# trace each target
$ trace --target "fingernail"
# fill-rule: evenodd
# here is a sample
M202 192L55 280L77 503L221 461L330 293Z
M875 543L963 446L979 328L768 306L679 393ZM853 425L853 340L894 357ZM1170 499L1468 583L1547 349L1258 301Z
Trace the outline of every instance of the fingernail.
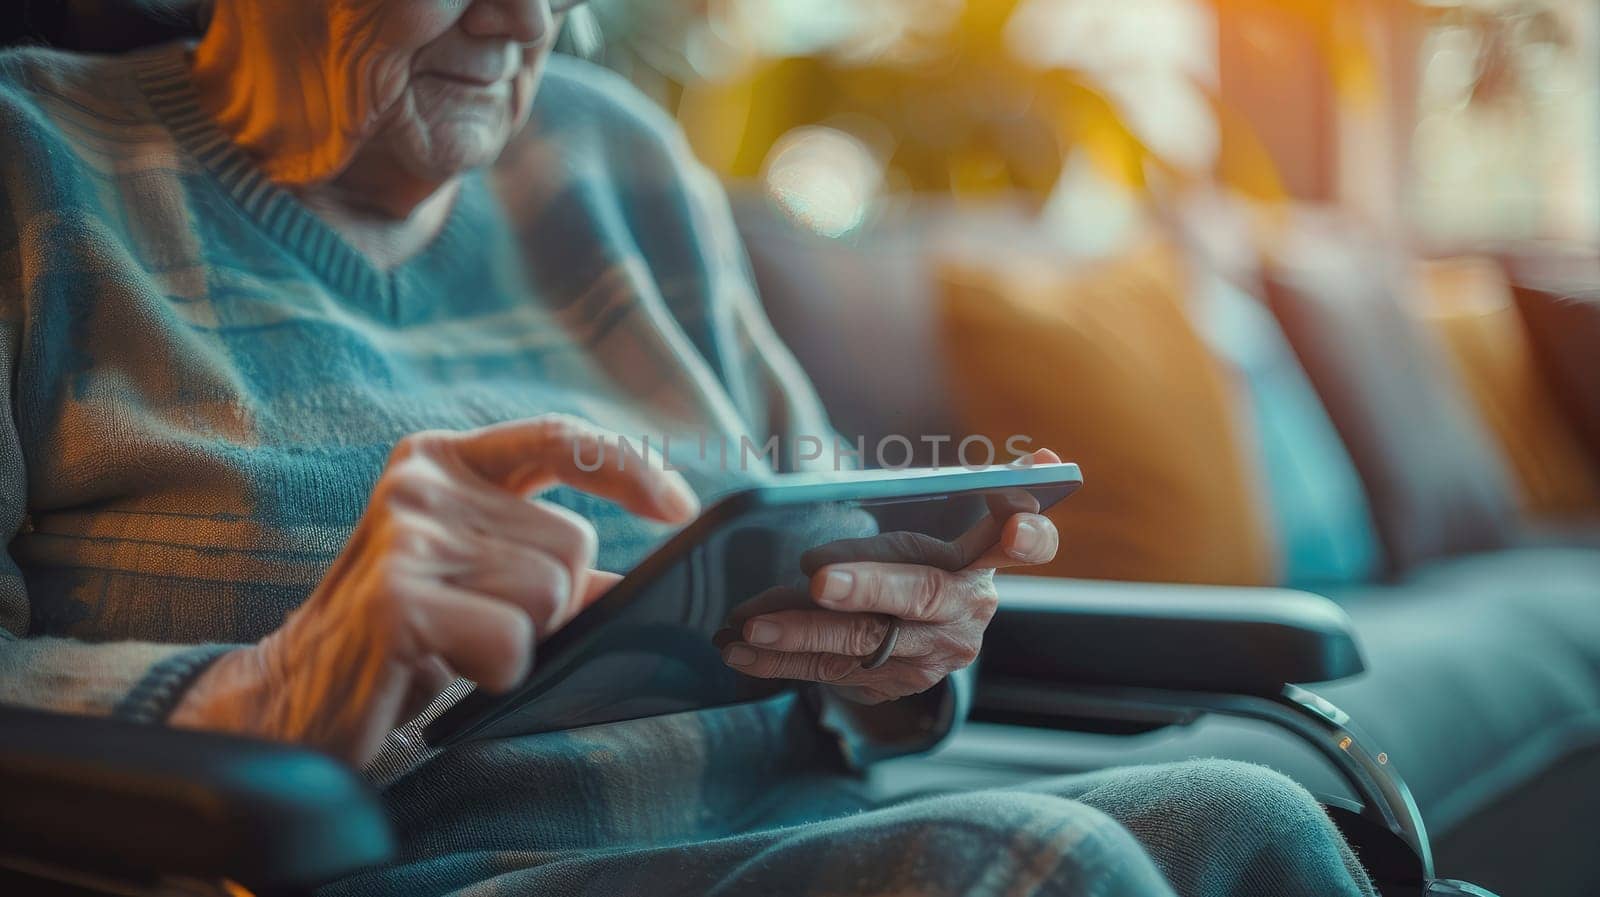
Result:
M1044 544L1045 535L1041 526L1038 521L1030 518L1019 520L1011 548L1008 554L1020 560L1029 560L1037 558Z
M756 652L745 645L732 645L725 650L723 655L726 662L733 666L749 666L756 660Z
M748 640L754 644L769 645L777 643L781 634L781 627L775 623L764 621L755 621L748 626Z
M847 571L834 569L829 571L825 576L819 600L826 602L837 602L847 598L853 589L854 575Z

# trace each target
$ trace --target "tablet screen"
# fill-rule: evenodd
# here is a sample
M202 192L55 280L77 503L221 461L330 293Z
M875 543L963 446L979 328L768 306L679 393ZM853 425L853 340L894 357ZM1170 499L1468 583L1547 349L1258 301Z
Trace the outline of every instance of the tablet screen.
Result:
M428 741L437 744L565 729L754 700L794 687L794 683L745 677L722 662L717 635L735 621L739 606L756 600L763 609L809 606L808 576L824 564L863 560L931 565L954 571L969 565L997 541L1000 527L1012 513L1046 510L1077 487L1076 482L991 488L910 496L806 499L807 490L759 489L736 500L714 506L693 526L661 547L602 599L541 645L529 682L510 695L471 694L427 728ZM849 492L847 487L812 489L813 494Z

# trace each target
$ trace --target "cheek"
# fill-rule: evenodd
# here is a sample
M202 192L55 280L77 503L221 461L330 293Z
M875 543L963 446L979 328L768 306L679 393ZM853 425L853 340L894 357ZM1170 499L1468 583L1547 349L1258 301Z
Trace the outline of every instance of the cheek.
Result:
M350 80L345 89L354 125L369 126L399 105L410 85L412 68L417 54L453 26L460 13L456 2L393 2L389 0L344 0L333 14L336 53L342 63L336 67Z
M404 57L385 56L370 59L364 67L366 82L362 91L363 99L360 118L372 121L393 110L399 105L409 86L409 65Z
M502 150L509 135L511 90L507 90L497 97L462 92L456 88L437 84L430 79L413 86L405 102L400 103L391 119L392 127L390 144L416 168L434 173L452 173L492 163Z
M463 15L469 0L331 0L330 16L335 20L343 19L360 24L365 31L393 46L416 49L426 45L451 29Z

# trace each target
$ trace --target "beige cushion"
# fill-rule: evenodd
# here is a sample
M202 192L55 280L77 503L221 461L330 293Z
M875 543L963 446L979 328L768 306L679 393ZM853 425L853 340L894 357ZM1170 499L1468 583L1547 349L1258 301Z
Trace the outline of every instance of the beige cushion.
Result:
M1546 518L1585 516L1600 509L1600 476L1569 422L1562 416L1537 365L1526 328L1514 305L1503 267L1489 258L1459 258L1418 263L1420 311L1446 344L1456 372L1470 392L1478 412L1504 451L1518 482L1523 508L1531 517Z
M1592 463L1600 467L1600 279L1585 285L1559 286L1517 285L1516 303L1530 333L1536 357L1557 402L1585 447Z

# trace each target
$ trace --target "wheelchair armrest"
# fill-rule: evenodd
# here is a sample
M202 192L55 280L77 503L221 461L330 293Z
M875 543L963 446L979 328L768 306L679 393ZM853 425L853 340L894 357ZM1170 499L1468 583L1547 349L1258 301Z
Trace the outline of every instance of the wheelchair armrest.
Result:
M993 675L1045 684L1110 685L1254 695L1276 695L1289 683L1314 683L1346 678L1364 670L1348 616L1335 603L1314 594L1283 589L1150 584L997 576L1000 608L986 635L980 677Z
M1432 859L1424 824L1404 780L1345 712L1300 685L1347 678L1365 669L1349 619L1342 609L1322 596L1290 590L1121 583L1007 576L996 578L1001 606L986 635L972 714L974 720L1128 734L1191 722L1209 713L1258 719L1290 732L1317 750L1350 785L1360 802L1344 825L1360 824L1383 838L1382 865L1399 880L1431 880Z
M110 720L0 707L0 857L38 865L142 879L171 876L231 880L253 889L297 891L387 860L394 849L389 825L372 792L347 767L322 754L294 746Z

